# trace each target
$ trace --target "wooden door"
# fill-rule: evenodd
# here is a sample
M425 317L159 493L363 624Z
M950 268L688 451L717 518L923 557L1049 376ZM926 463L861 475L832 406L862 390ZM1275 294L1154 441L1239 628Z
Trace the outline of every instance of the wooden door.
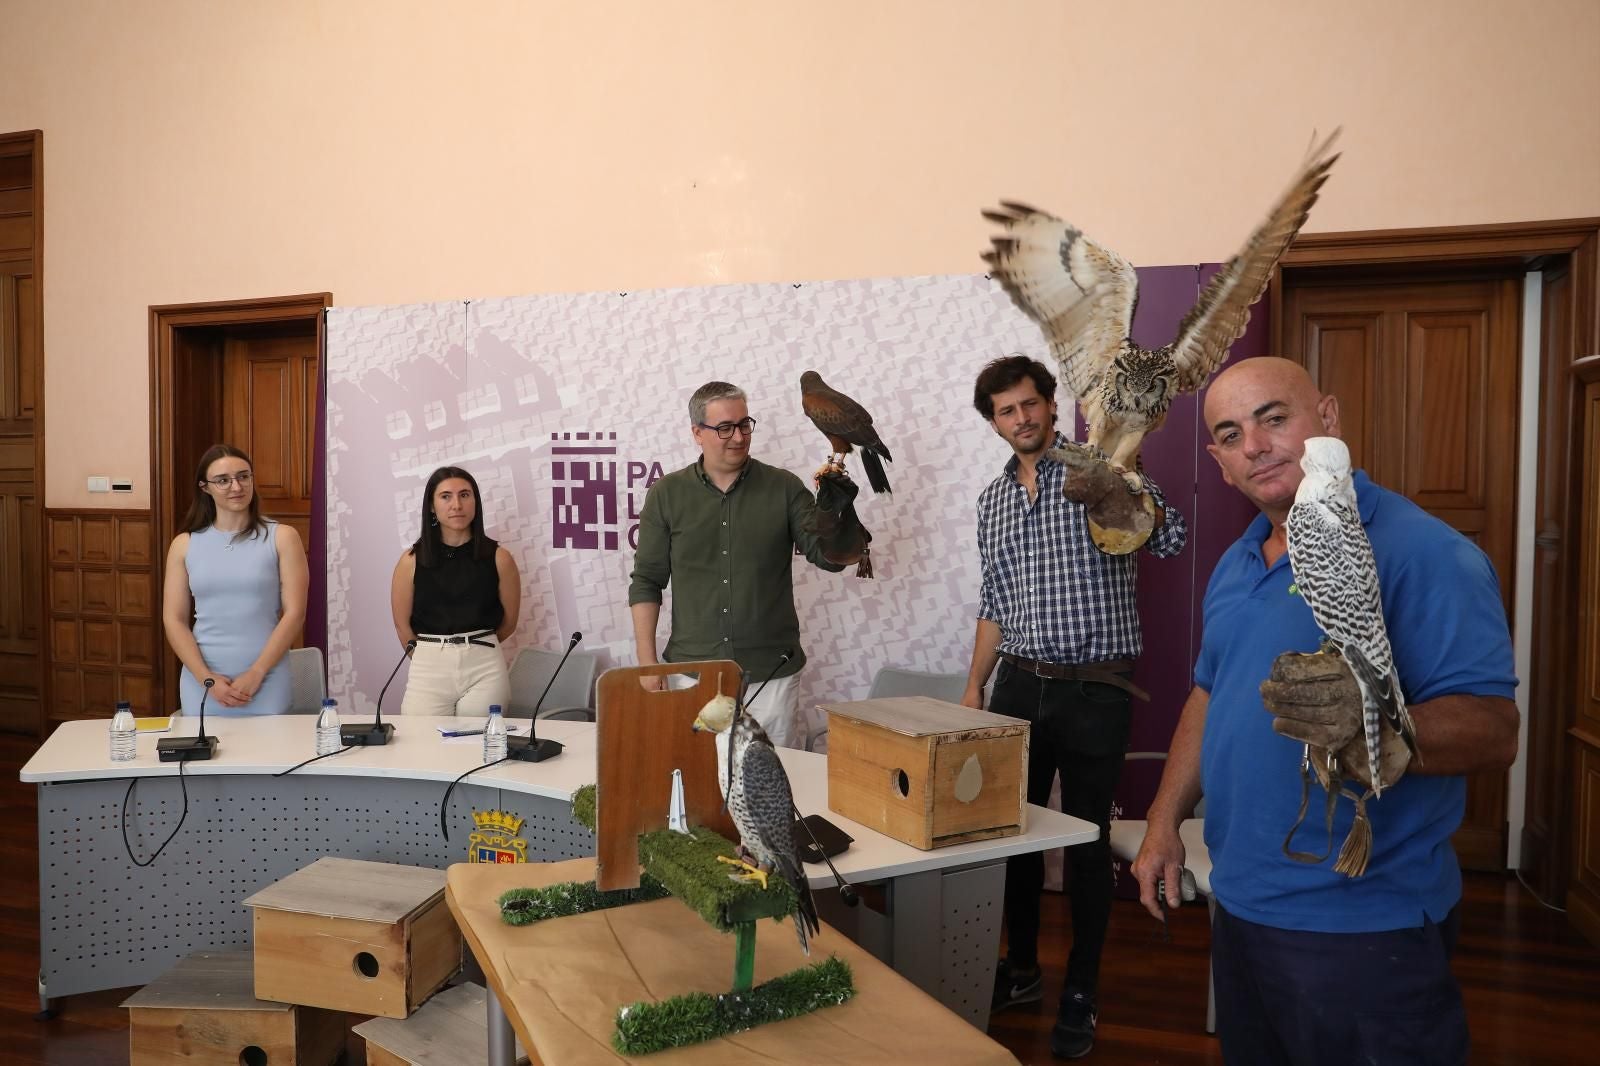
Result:
M37 272L38 244L37 134L0 138L0 731L36 734L43 728L43 593L44 585L42 491L42 309Z
M1600 356L1592 356L1577 368L1584 383L1578 423L1582 453L1579 466L1583 472L1577 627L1579 636L1576 658L1576 716L1570 731L1574 786L1572 798L1573 838L1571 881L1566 904L1574 924L1594 942L1600 943L1600 364Z
M1504 276L1432 281L1291 283L1284 290L1284 356L1303 362L1323 391L1339 397L1342 429L1354 462L1379 484L1401 493L1479 544L1494 563L1509 618L1512 609L1521 276ZM1453 841L1464 867L1498 870L1505 868L1507 776L1504 772L1479 774L1469 779L1466 816Z
M223 347L223 438L251 455L256 490L263 513L297 529L305 545L310 543L313 441L315 427L319 360L316 334L303 323L228 330Z

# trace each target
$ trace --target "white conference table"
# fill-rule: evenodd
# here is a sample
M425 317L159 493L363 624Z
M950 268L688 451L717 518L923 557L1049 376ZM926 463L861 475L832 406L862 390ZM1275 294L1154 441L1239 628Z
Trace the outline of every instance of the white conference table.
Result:
M521 816L530 862L592 856L593 834L571 818L571 795L596 779L596 730L591 722L539 721L538 733L565 744L563 755L541 763L511 762L477 772L459 785L449 806L450 841L441 836L439 804L450 781L481 762L481 738L442 739L436 727L465 719L396 716L394 740L387 746L356 748L275 777L315 752L313 716L207 719L208 732L221 739L217 759L180 765L156 760L156 735L140 735L134 762L110 763L106 721L64 722L23 767L21 780L39 785L41 1006L54 996L146 983L189 952L248 947L251 927L242 899L324 855L442 868L467 859L472 809L496 808ZM827 804L826 755L781 749L800 812L822 814L855 839L834 864L850 881L884 885L885 913L841 906L826 865L807 867L824 918L981 1029L986 1026L997 952L1006 857L1095 840L1098 830L1088 822L1030 805L1023 834L922 851L831 812ZM187 790L188 819L154 864L136 866L122 840L123 798L135 781L127 822L128 843L143 862L177 826ZM178 719L178 735L195 732L197 721Z

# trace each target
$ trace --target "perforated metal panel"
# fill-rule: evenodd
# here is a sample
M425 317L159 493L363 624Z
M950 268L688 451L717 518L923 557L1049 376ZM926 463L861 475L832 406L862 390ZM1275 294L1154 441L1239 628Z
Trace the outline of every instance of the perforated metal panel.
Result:
M499 808L521 816L531 862L594 855L593 834L573 820L567 802L463 784L453 795L449 813L450 841L441 838L438 809L446 785L405 779L319 777L199 776L186 778L190 810L181 830L151 867L134 867L123 844L121 816L126 780L46 784L39 787L41 974L45 994L56 996L146 983L188 952L249 947L250 917L240 900L325 855L439 868L466 860L472 809ZM184 806L178 780L144 778L135 788L128 816L128 840L140 861L148 858L177 823Z
M940 879L942 902L941 978L938 998L947 1007L982 1030L987 1028L995 977L1006 870L1004 863L946 872Z

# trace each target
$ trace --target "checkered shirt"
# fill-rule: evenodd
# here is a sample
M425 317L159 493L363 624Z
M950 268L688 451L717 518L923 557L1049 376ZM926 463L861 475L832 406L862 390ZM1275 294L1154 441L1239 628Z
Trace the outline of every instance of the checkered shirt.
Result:
M1090 538L1085 507L1062 496L1063 465L1042 455L1037 464L1037 494L1032 503L1016 474L1021 461L1014 455L1001 475L979 497L977 534L982 574L979 617L997 623L1003 631L999 651L1024 658L1055 663L1082 664L1137 657L1143 648L1136 604L1137 553L1114 557L1100 551ZM1166 517L1142 549L1163 558L1179 554L1187 539L1185 517L1167 502L1158 487L1146 476L1145 485ZM1066 438L1057 433L1055 447L1066 446Z

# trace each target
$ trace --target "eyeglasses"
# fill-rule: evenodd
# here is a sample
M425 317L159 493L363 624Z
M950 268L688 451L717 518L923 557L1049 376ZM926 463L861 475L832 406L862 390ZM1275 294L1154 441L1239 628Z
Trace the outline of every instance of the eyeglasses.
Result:
M210 479L206 479L205 483L219 489L226 489L232 481L243 487L251 484L253 474L249 471L244 471L234 475L222 475Z
M757 421L752 417L747 417L737 422L725 422L714 425L703 423L698 423L699 428L713 431L724 441L732 438L736 430L748 437L752 434Z

